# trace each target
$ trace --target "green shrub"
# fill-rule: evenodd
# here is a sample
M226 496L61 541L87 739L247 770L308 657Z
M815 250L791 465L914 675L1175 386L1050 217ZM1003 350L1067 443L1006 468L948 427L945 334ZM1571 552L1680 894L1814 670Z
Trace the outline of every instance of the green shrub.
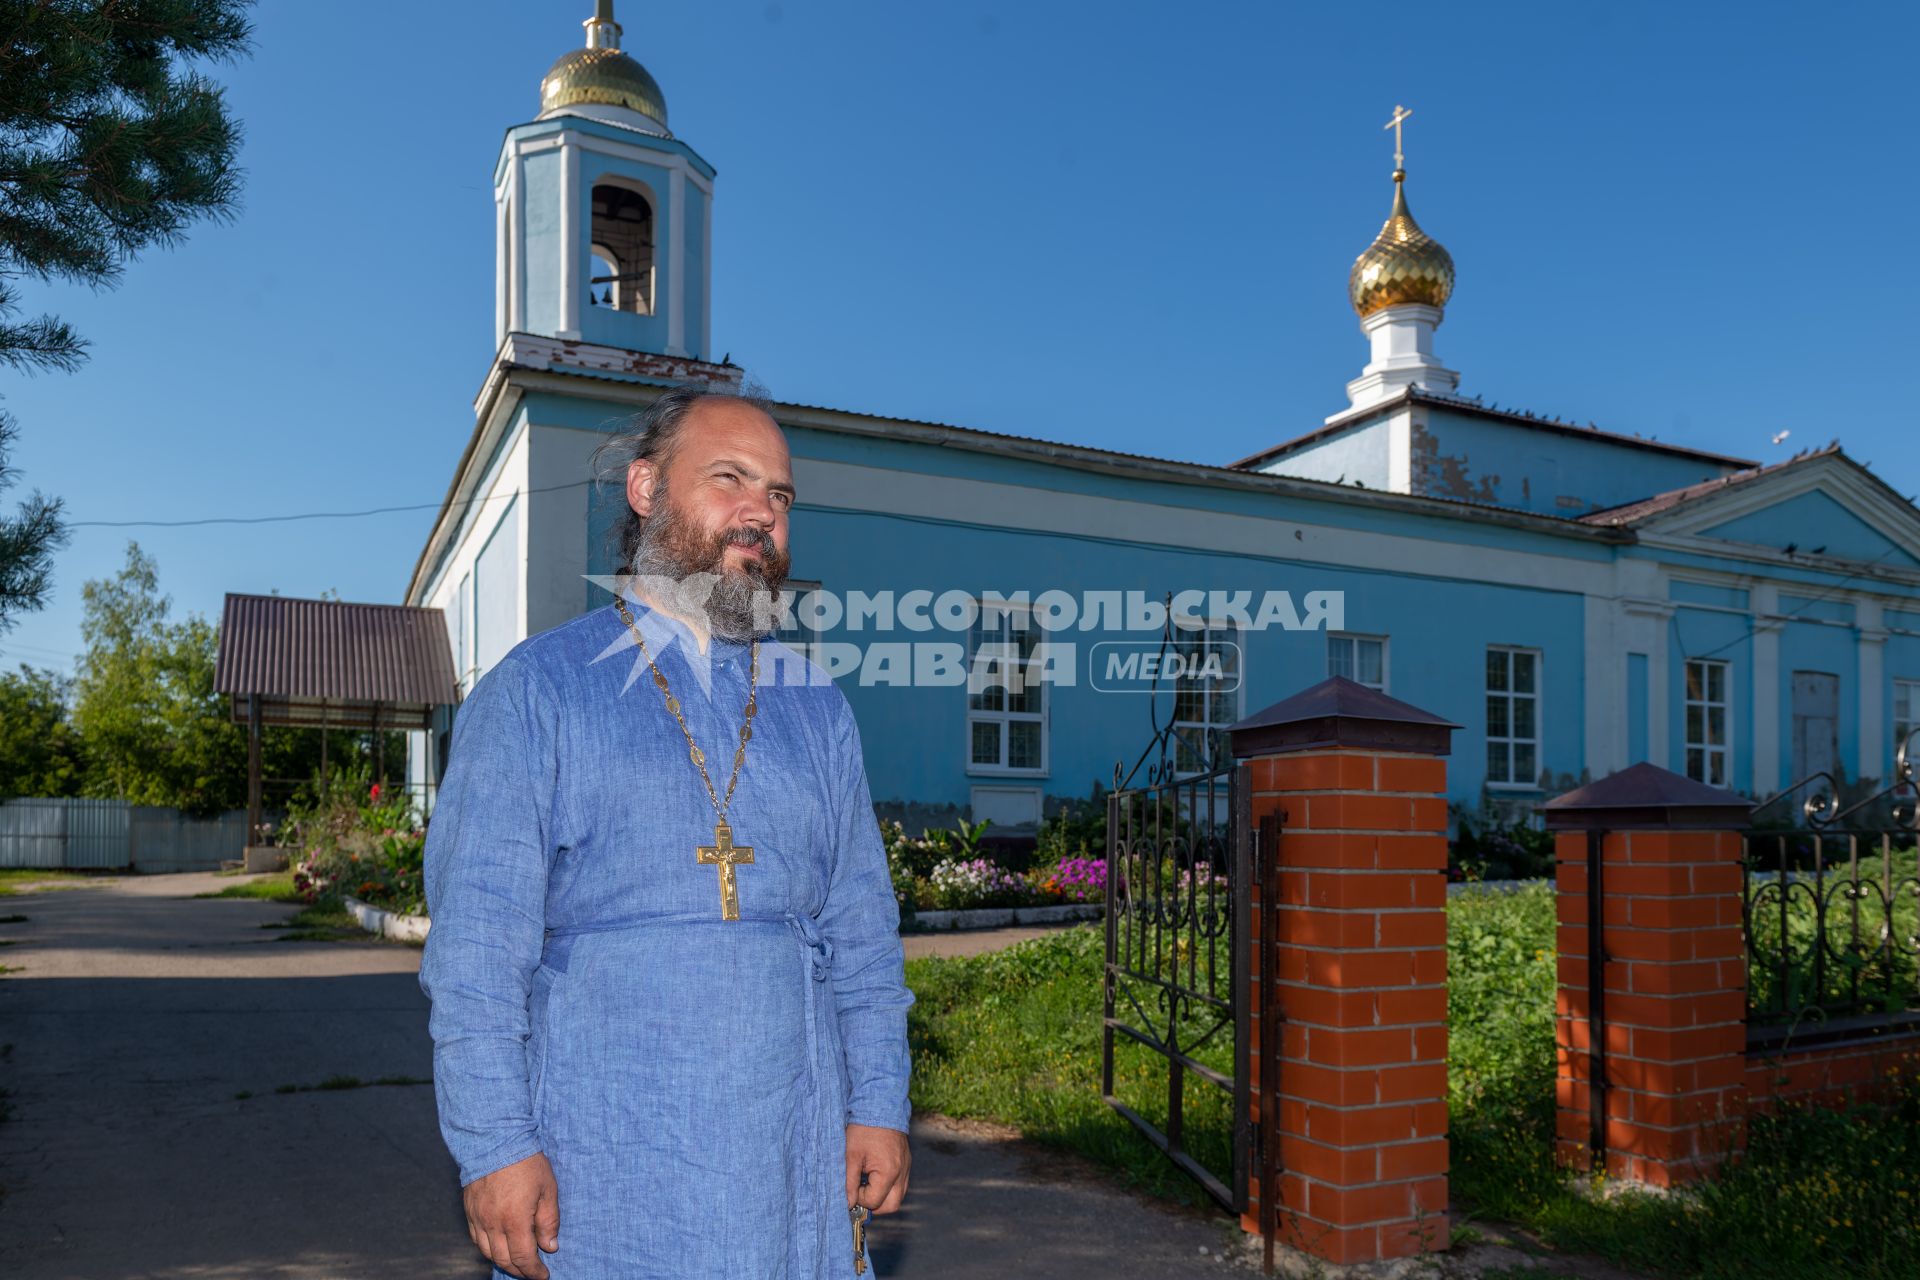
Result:
M282 842L293 847L293 882L303 901L313 904L335 904L349 895L398 913L421 914L426 911L422 871L425 837L411 796L400 788L383 788L369 781L368 770L346 770L323 782L317 777L294 798L282 829Z

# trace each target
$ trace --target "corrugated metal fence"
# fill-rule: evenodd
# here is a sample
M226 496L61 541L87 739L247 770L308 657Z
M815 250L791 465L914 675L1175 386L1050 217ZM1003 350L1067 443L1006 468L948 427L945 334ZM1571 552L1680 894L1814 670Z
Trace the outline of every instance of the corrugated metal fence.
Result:
M116 800L57 798L18 798L0 805L0 867L48 869L55 868L133 869L144 872L217 870L223 860L239 860L245 845L247 813L238 809L212 818L190 818L171 808L132 805Z

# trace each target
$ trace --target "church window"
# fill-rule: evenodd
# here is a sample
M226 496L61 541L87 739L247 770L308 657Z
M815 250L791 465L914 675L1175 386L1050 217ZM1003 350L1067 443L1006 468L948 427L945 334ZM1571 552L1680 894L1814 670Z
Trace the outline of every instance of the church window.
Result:
M593 305L646 316L654 312L654 212L646 196L625 186L602 184L593 186L590 237L592 264L587 296Z
M1685 663L1685 767L1688 778L1715 786L1728 786L1728 662L1696 659Z
M1894 698L1892 747L1896 757L1901 746L1916 729L1920 729L1920 680L1894 680L1893 685ZM1909 764L1920 771L1920 739L1916 739L1909 749L1907 757Z
M968 713L968 770L995 773L1044 773L1047 759L1047 728L1046 683L1041 677L1046 652L1041 630L1029 610L1016 606L984 602L969 632L967 663Z
M1239 720L1243 686L1242 645L1237 628L1229 624L1209 622L1205 627L1175 627L1171 646L1182 658L1174 684L1175 775L1189 776L1210 771L1221 750L1225 727Z
M1540 655L1538 651L1507 646L1489 646L1486 659L1486 715L1487 785L1497 787L1534 787L1539 771L1539 689Z
M1383 693L1387 691L1387 637L1330 632L1328 636L1328 675L1343 677Z

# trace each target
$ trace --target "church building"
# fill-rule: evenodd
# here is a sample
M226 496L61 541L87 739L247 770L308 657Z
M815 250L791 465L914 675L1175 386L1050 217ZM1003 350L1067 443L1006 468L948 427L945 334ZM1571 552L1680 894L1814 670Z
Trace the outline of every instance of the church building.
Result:
M1297 434L1242 460L1155 457L850 409L777 403L800 495L791 516L795 596L919 598L1025 601L1060 592L1080 608L1070 626L1044 630L1013 607L954 631L875 628L843 609L796 609L782 639L867 656L836 674L859 720L874 801L914 826L972 816L1016 832L1112 778L1153 733L1149 705L1170 708L1192 743L1210 744L1224 725L1338 673L1455 722L1450 797L1466 809L1524 813L1558 793L1642 759L1761 798L1822 772L1849 784L1890 777L1899 743L1920 724L1920 512L1836 444L1771 465L1485 405L1436 354L1456 267L1412 215L1398 153L1387 220L1351 269L1349 295L1370 355L1336 413L1303 415ZM624 495L588 482L592 450L667 387L691 380L738 386L744 371L715 357L711 284L715 168L669 126L665 94L622 44L609 0L601 0L582 47L560 57L541 83L538 115L507 130L496 167L495 354L475 398L475 423L404 599L444 610L463 690L519 641L612 600L591 577L616 572L606 536ZM1074 661L1014 687L906 679L873 653L901 641L999 647L1036 671L1070 641ZM1129 606L1186 594L1197 629L1176 631L1173 647L1204 658L1153 692L1101 678L1100 646L1159 646L1160 633L1125 629ZM414 781L429 793L442 768L452 709L410 752ZM1280 594L1297 606L1285 625L1253 626L1230 604ZM1207 768L1205 747L1182 750L1181 768Z

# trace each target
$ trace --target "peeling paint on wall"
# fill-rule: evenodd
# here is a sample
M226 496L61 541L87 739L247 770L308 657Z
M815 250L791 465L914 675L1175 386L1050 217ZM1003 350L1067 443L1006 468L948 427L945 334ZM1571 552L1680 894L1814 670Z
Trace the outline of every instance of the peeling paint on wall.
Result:
M1437 438L1427 429L1424 415L1415 415L1410 426L1415 493L1492 504L1499 503L1498 488L1501 478L1498 473L1488 473L1475 480L1469 472L1469 459L1464 455L1441 454Z

